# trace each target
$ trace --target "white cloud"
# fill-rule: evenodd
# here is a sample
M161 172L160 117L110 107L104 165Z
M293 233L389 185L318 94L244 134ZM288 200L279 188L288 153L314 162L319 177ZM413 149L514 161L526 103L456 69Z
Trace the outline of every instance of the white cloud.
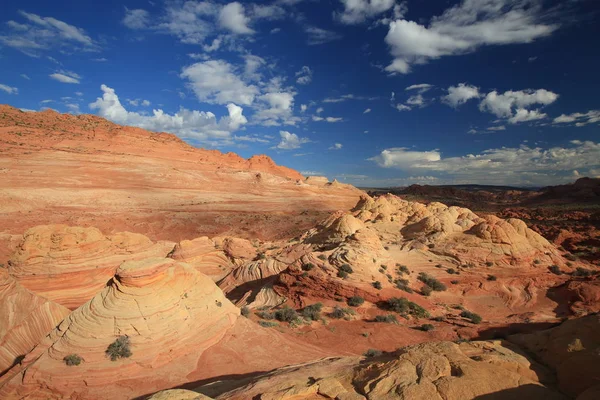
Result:
M172 115L156 108L151 116L128 111L123 107L114 89L102 85L103 96L88 106L93 110L97 110L97 114L118 124L135 126L154 131L163 131L173 133L184 138L195 139L204 143L216 145L231 144L233 140L231 133L239 129L247 123L242 108L232 103L227 104L228 115L218 120L214 113L180 108L178 112Z
M220 37L218 37L214 39L210 45L203 45L202 47L205 52L212 52L218 50L221 46L223 39Z
M411 107L399 103L394 107L399 111L410 111L411 109Z
M380 154L369 159L386 168L395 168L410 172L422 174L443 174L457 182L497 184L525 184L538 185L555 184L560 181L572 179L572 171L576 170L585 176L589 170L596 169L600 166L600 143L574 140L564 147L557 146L545 149L538 147L530 147L525 145L515 148L498 148L486 150L478 154L470 154L443 158L439 150L425 151L411 151L405 148L386 149Z
M143 100L142 103L143 106L150 106L151 104L151 102L147 100Z
M256 86L243 82L239 77L239 72L230 64L222 60L209 60L184 67L180 76L190 81L189 85L195 93L199 100L211 103L224 104L230 102L244 105L248 105L252 104L255 98L259 94L259 90Z
M385 40L389 46L394 60L386 69L389 73L409 73L413 64L423 64L431 60L445 56L462 54L472 52L481 46L527 43L549 35L557 29L559 25L544 23L547 16L539 0L464 0L460 3L445 10L442 15L433 17L428 26L402 19L397 19L389 24L389 30Z
M300 71L299 71L294 75L297 77L296 81L298 84L305 85L309 84L312 80L313 72L308 66L303 66Z
M553 120L553 124L564 124L575 123L575 126L579 127L594 123L600 122L600 110L591 110L585 113L563 114Z
M105 58L96 58L91 61L100 62L106 62L109 60Z
M61 70L48 76L50 76L53 79L63 83L74 84L79 84L80 82L81 77L77 74L73 72L69 71Z
M489 127L485 130L490 131L505 131L506 129L506 127L504 126L491 126L493 127Z
M292 115L295 92L277 91L265 93L257 98L259 102L256 106L257 110L254 115L253 118L264 126L277 126L282 124L291 125L295 125L297 119L293 118Z
M0 90L1 90L9 94L18 94L18 88L9 86L4 84L0 84Z
M372 110L369 108L368 108L364 110L363 114L366 114L371 112Z
M148 11L141 9L133 9L131 10L125 7L125 16L122 21L125 26L131 29L144 29L148 27L150 22L150 14Z
M151 102L147 100L138 99L130 100L132 99L127 99L128 104L129 104L136 107L140 106L140 104L143 106L150 106L151 104Z
M496 90L488 93L479 105L480 110L489 112L500 118L510 118L511 123L535 120L543 118L547 116L536 110L528 111L527 107L537 104L544 106L554 103L560 95L544 89L535 90L507 91L500 95Z
M95 51L99 50L99 46L87 35L83 29L77 27L51 17L42 17L35 14L19 11L19 13L26 21L25 25L14 21L8 21L7 25L11 28L10 32L5 35L0 35L0 43L6 46L14 48L32 57L39 57L41 52L56 48L69 52L78 51Z
M303 138L293 133L286 131L280 131L281 140L279 144L275 148L283 150L291 150L300 148L303 144L312 142L307 138Z
M305 104L301 104L300 108L302 113L306 112L308 108L309 107Z
M333 146L329 147L329 150L341 150L343 147L344 146L340 143L335 143Z
M306 26L304 29L308 35L307 44L312 45L318 45L341 39L342 37L341 35L335 32L323 29L313 26Z
M417 94L410 97L409 98L406 102L408 105L421 107L425 106L425 101L422 95L421 94Z
M461 83L456 86L452 86L447 89L448 93L447 95L441 98L443 102L455 108L467 102L468 100L481 97L479 92L479 88L463 83Z
M339 117L326 117L325 120L326 122L331 123L339 122L343 121L343 118Z
M281 28L273 28L270 32L270 34L275 34L281 31Z
M223 27L236 34L252 34L256 32L248 27L249 20L244 13L244 6L238 2L232 2L223 7L220 11L219 16L219 24Z
M79 92L75 92L75 96L76 95L80 97L83 96L83 93L78 91Z
M405 88L405 91L409 91L416 90L420 93L424 93L428 91L434 87L433 85L424 83L422 84L416 84L409 86Z
M316 109L316 113L319 114L321 114L324 110L324 108L323 107L319 107Z
M307 170L309 171L301 171L300 173L304 176L322 176L326 175L322 172L318 171L313 171ZM308 154L297 154L293 156L303 156Z
M65 103L65 105L67 108L69 113L74 114L80 114L80 109L78 104L74 103Z
M25 74L20 74L20 75L23 79L30 80L32 79L27 75Z
M395 4L395 0L340 0L344 7L344 11L334 13L334 16L341 22L345 24L359 24L364 22L368 19L372 18L393 8Z

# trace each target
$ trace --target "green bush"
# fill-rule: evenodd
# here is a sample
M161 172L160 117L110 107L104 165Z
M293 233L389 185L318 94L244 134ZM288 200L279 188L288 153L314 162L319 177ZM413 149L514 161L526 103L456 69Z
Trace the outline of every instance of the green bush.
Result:
M349 264L343 264L338 268L339 270L347 273L350 274L354 272L352 268Z
M368 349L364 354L365 357L376 357L382 355L382 351L374 349Z
M373 282L372 281L372 286L377 289L380 290L382 289L382 286L381 282L377 281Z
M258 323L261 326L267 328L279 326L279 324L275 322L269 321L259 320Z
M314 264L310 263L305 263L307 264L302 265L302 270L307 271L309 271L313 269L314 268Z
M455 274L458 272L453 268L449 268L445 271L449 274Z
M557 265L553 265L549 267L549 271L556 275L561 275L562 273L559 266Z
M126 358L131 357L132 353L130 349L130 339L124 335L119 337L112 343L108 347L105 352L108 357L110 357L111 361L115 361L120 358Z
M482 317L479 315L475 313L468 311L469 310L465 310L460 313L460 316L471 320L471 322L475 324L479 324L482 320Z
M399 278L401 279L397 279L395 282L397 288L404 291L408 293L413 293L413 291L409 286L409 281L406 279L405 279Z
M79 355L75 354L71 354L64 357L63 360L67 366L78 366L82 362L82 358Z
M445 285L435 278L423 272L421 272L418 277L419 280L429 286L432 290L437 291L444 291L447 289Z
M498 278L494 275L488 275L487 280L490 281L496 281L497 279Z
M403 274L410 274L410 271L407 266L403 265L399 265L398 268L398 273Z
M320 254L317 258L323 261L324 261L328 258L323 254Z
M435 329L434 325L430 324L422 324L419 329L426 332L429 331L433 330Z
M355 313L351 309L339 307L340 306L335 306L333 310L329 315L332 318L336 319L340 319L344 318L349 315L353 314Z
M541 263L542 262L538 259L536 259L532 262L537 265Z
M424 285L421 289L421 294L428 297L429 296L430 296L433 290L430 286L426 285Z
M266 311L260 311L255 314L260 318L261 318L265 320L272 320L276 317L273 314L273 313Z
M572 276L581 277L588 277L592 275L592 271L588 269L580 267L577 267L575 272L574 270L573 274L572 272Z
M488 267L492 267L494 264L493 262L489 261L488 261L484 264Z
M302 316L306 319L310 320L317 321L321 319L321 312L323 305L322 303L316 303L305 307L302 311Z
M247 306L243 306L241 309L241 315L247 318L249 317L250 313L251 313L249 308Z
M390 314L386 315L378 315L375 317L375 321L377 322L388 323L396 323L398 322L396 317L394 315Z
M570 261L576 261L577 259L578 258L574 255L570 253L564 255L564 258Z
M345 279L350 275L347 272L340 270L338 270L337 276L341 278Z
M274 314L275 319L282 322L290 322L298 318L298 316L297 312L293 309L287 306L285 306L281 309L277 310Z
M353 296L348 299L347 303L349 306L356 307L360 306L364 303L365 299L359 296Z
M429 313L424 308L413 302L412 302L405 298L392 298L387 301L387 308L395 312L405 316L410 315L419 318L429 317Z

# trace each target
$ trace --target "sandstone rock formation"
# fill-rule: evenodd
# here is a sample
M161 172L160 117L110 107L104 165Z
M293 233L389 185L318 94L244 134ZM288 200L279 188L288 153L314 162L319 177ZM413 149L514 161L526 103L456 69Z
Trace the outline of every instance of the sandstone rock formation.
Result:
M32 228L24 232L23 239L16 252L9 261L9 272L26 288L39 295L71 309L77 308L98 293L112 277L120 264L127 260L137 260L150 257L163 257L173 250L175 243L163 241L155 243L143 235L126 232L105 236L96 228L71 227L64 225L45 225Z
M255 156L247 160L234 154L192 147L173 135L117 125L96 116L61 114L52 111L26 112L3 104L0 108L0 202L3 211L0 215L0 229L6 233L21 234L25 229L42 224L64 223L81 226L93 226L108 234L123 231L141 233L153 240L181 241L204 236L228 235L239 237L268 239L293 236L308 228L331 211L351 208L362 192L347 185L296 184L304 178L296 171L277 165L267 156Z
M0 267L0 376L4 374L8 368L19 361L22 357L33 349L41 339L59 324L70 312L67 308L39 296L24 288L9 275L6 269Z

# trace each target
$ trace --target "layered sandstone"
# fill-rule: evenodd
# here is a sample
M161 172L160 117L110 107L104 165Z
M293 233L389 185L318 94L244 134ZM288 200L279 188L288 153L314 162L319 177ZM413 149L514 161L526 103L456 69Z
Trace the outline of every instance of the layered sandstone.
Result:
M150 257L164 257L172 251L175 243L163 241L155 243L143 235L126 232L106 236L99 230L95 228L72 227L64 225L45 225L32 228L24 233L22 241L9 261L9 272L21 285L35 293L73 310L90 299L105 287L121 263L128 260L138 260Z

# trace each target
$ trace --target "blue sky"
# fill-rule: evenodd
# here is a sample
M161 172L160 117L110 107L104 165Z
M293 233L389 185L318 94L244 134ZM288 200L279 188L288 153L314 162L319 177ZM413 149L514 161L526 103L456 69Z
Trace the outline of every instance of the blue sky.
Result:
M0 0L0 102L31 111L49 107L61 112L97 114L118 123L174 133L195 146L236 152L245 157L265 153L282 165L361 186L470 183L540 186L568 182L582 176L600 176L600 50L600 5L597 1L487 0L441 1L358 0L195 1L15 1Z

